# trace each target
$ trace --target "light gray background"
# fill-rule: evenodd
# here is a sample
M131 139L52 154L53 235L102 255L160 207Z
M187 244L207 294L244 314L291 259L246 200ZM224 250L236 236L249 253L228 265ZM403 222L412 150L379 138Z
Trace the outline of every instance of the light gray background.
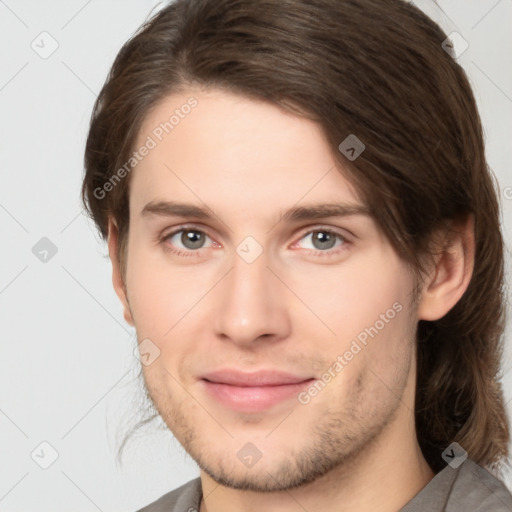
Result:
M140 387L137 380L138 362L132 353L136 343L133 330L123 321L121 308L111 286L111 269L105 244L101 243L91 223L81 213L79 201L84 143L92 105L119 48L159 3L154 0L122 1L88 0L46 1L0 0L0 167L2 175L0 206L2 261L0 268L0 306L2 325L0 375L0 512L37 510L41 512L132 511L199 474L196 467L169 433L152 429L129 444L123 466L116 465L115 454L123 430L135 421ZM503 203L505 236L509 246L512 224L511 129L512 125L511 0L440 1L444 14L430 1L417 2L449 32L456 30L469 42L469 48L459 59L471 78L484 124L489 164L499 178ZM57 253L44 264L32 253L32 247L45 236L57 247ZM507 400L512 400L512 360L509 342L503 371ZM55 52L44 59L30 46L34 40L41 53L50 50L54 40L59 44ZM47 470L39 466L51 463L53 449L59 456ZM512 478L507 474L507 484L512 488Z

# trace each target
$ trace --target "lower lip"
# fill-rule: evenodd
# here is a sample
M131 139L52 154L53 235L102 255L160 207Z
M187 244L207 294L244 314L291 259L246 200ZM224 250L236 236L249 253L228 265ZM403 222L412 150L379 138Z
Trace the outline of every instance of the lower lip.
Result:
M252 386L244 387L212 382L205 380L201 380L208 393L219 402L227 406L232 409L242 412L256 412L268 409L277 404L296 396L315 380L313 378L299 383L267 386Z

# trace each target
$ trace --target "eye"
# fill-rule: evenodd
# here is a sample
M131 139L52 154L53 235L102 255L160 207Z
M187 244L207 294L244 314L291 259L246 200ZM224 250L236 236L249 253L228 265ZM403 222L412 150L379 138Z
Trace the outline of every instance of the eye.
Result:
M298 246L308 250L327 252L338 247L344 247L348 243L345 237L334 231L326 229L316 229L305 234L294 246L294 248ZM340 250L335 250L334 254ZM304 241L307 243L300 243Z
M192 256L201 254L201 249L205 249L209 247L222 247L210 238L206 233L199 229L183 227L179 229L166 234L162 236L161 241L164 245L166 250L181 256ZM344 250L348 244L348 240L342 235L330 229L315 229L304 234L291 248L304 248L307 252L320 253L327 255L336 254Z
M191 255L195 253L200 249L206 248L205 243L209 241L211 246L215 245L212 239L202 231L194 228L181 228L181 229L174 231L163 236L161 240L165 245L167 249L180 255Z

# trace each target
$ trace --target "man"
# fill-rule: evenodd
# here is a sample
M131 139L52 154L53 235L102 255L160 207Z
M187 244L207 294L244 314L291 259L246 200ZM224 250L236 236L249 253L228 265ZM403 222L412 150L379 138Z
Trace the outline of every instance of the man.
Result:
M495 190L485 162L481 127L473 96L463 70L443 48L446 35L415 7L402 1L178 0L159 12L120 51L94 109L85 157L84 202L109 246L114 287L123 305L125 320L136 328L147 393L166 424L201 469L200 477L149 505L143 511L404 511L512 511L512 496L491 473L507 455L508 427L498 375L503 328L503 245Z

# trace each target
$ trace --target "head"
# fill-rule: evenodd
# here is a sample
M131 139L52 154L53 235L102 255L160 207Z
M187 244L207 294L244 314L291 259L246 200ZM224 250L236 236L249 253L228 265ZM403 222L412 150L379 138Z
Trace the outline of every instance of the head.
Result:
M507 454L508 428L498 376L503 325L503 247L495 187L485 159L482 129L472 91L462 68L441 47L447 35L417 8L402 0L384 3L377 1L178 0L154 15L121 49L95 105L86 148L83 199L100 232L109 243L114 286L122 302L127 322L135 326L139 343L148 339L160 356L143 368L147 390L163 420L204 470L218 480L234 487L271 490L302 484L361 453L387 432L413 429L423 456L435 472L443 467L442 451L456 440L476 462L493 467ZM250 372L262 369L280 370L311 381L297 391L295 401L282 400L266 408L230 407L205 378L228 367ZM240 449L264 454L249 474L241 461ZM326 441L333 450L324 454Z

